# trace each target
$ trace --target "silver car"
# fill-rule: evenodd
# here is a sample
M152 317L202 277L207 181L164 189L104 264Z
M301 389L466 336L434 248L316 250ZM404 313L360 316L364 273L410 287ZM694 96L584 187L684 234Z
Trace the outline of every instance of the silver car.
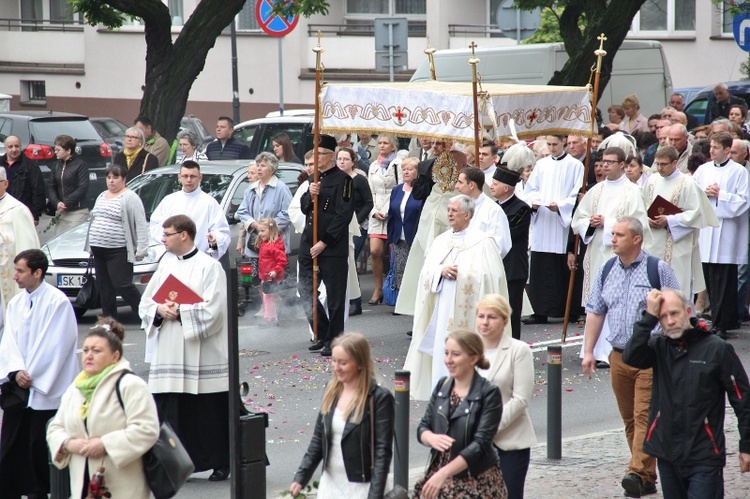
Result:
M82 224L53 238L42 247L51 263L45 276L46 282L59 288L73 301L77 295L85 279L84 274L88 266L89 255L84 248L88 224ZM244 194L249 184L247 178L247 159L236 161L215 161L201 162L201 172L203 176L201 189L216 199L226 215L232 231L233 241L235 243L239 232L238 220L234 216L243 199ZM179 165L172 165L148 171L129 182L127 186L141 197L148 220L164 197L180 189L181 185L178 180ZM145 259L134 264L133 282L142 293L156 269L159 261L164 252L163 244L156 244L149 248L148 255ZM303 170L303 166L295 163L280 163L276 175L289 187L293 194L297 188L297 178ZM292 234L291 256L297 256L299 245L299 234ZM229 258L237 259L241 256L235 251L236 243L230 245ZM80 317L85 313L86 309L75 308L76 316Z

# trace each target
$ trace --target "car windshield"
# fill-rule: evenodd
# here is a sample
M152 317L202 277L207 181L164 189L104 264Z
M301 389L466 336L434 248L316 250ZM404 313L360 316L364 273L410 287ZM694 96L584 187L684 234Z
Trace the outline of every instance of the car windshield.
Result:
M101 138L98 134L93 126L87 119L82 120L33 120L29 122L30 131L34 143L53 144L56 137L63 134L71 136L77 141L84 141L88 140L101 142Z
M137 177L127 185L129 188L139 195L143 203L147 218L149 218L163 198L182 188L176 174L145 174ZM204 173L201 185L201 189L213 197L220 205L225 194L233 179L233 175L215 174L208 174Z

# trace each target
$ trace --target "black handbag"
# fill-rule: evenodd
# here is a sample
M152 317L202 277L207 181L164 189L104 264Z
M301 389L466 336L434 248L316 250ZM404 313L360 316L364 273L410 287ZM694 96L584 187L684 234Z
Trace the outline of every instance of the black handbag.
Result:
M277 282L273 280L268 280L270 281L266 281L262 282L262 292L265 294L274 294L278 292L278 282Z
M247 230L247 241L246 248L251 251L259 254L259 246L256 244L258 236L258 232L256 228L251 228ZM253 191L251 192L250 211L250 216L254 218L252 213L254 204L255 192Z
M101 307L100 295L97 288L93 271L94 263L93 253L91 254L88 261L88 265L84 275L85 280L80 289L74 301L73 306L84 309L96 309Z
M164 421L161 425L158 439L154 446L142 456L142 460L145 476L150 489L156 499L168 499L174 497L190 476L195 470L192 460L176 434L168 422ZM118 379L116 383L116 395L124 412L124 406L120 391L120 382L122 378L131 372L126 371Z
M16 382L8 381L0 385L0 409L5 410L16 408L25 408L28 404L29 397L30 393L29 389L20 387Z

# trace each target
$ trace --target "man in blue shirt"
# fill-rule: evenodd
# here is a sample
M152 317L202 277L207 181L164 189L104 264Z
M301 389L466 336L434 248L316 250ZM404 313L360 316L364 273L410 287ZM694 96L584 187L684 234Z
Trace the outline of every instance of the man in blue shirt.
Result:
M612 230L612 248L617 260L605 263L599 270L593 282L586 309L585 344L582 368L588 378L595 369L594 347L603 329L607 330L607 339L613 347L609 357L612 386L625 427L627 439L631 454L628 470L621 482L627 498L656 493L656 460L642 451L646 433L652 386L652 369L639 369L626 365L622 359L622 352L632 334L635 322L640 320L646 307L646 295L654 287L679 289L677 278L669 265L660 260L655 260L642 250L643 236L643 226L637 218L625 216L618 219ZM649 273L649 267L657 271Z

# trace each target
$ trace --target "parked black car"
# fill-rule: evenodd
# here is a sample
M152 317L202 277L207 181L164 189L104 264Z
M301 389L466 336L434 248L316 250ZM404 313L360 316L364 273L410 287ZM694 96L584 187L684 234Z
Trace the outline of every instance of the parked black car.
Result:
M88 164L90 181L88 196L91 207L99 193L106 189L105 169L112 162L112 152L108 143L103 140L87 117L82 115L49 111L16 111L0 113L0 141L4 141L7 136L13 135L19 137L26 156L38 163L45 181L49 183L50 169L56 161L54 150L54 139L59 135L65 134L75 138L77 143L76 154Z

